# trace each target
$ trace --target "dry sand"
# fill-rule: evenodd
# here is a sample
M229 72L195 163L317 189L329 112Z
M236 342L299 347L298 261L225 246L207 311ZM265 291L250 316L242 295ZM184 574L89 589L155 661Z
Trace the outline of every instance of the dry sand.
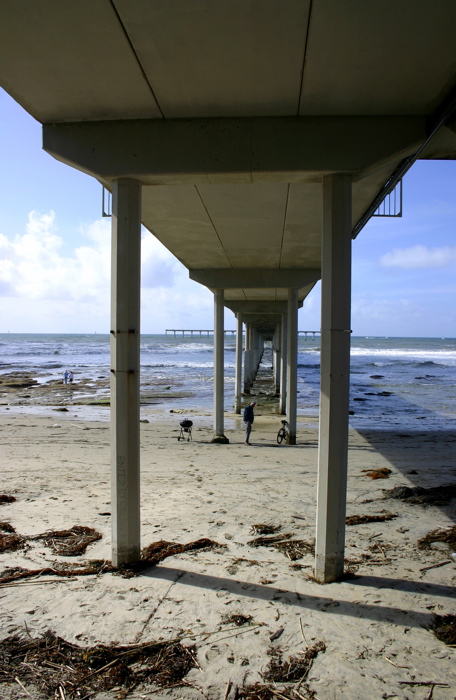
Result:
M193 442L178 441L180 415L149 409L141 426L142 466L142 546L161 539L185 543L207 536L224 547L170 557L130 579L110 574L64 579L52 575L0 586L0 640L14 634L39 636L49 629L67 641L83 645L116 642L122 645L178 637L187 645L195 644L198 664L186 677L187 686L167 689L144 685L133 690L131 698L234 698L241 688L261 681L274 649L281 648L284 660L323 640L327 650L317 655L306 680L291 697L315 697L320 700L382 698L456 698L456 649L445 645L428 628L435 615L455 614L455 560L447 544L435 543L427 550L419 550L416 543L430 531L455 525L455 503L425 506L383 498L385 491L398 486L433 486L456 482L455 437L451 433L350 432L348 502L347 515L397 513L395 520L346 527L347 565L355 576L337 584L320 586L311 579L313 557L309 553L294 561L273 547L252 547L253 525L271 523L307 543L314 539L318 426L299 424L297 446L275 445L279 417L256 415L251 447L244 446L241 419L228 413L226 420L229 445L211 445L211 417L194 410ZM56 556L41 540L30 541L30 549L0 553L0 573L11 567L32 568L110 558L110 529L109 422L92 419L88 408L54 412L49 406L31 415L20 407L0 407L2 477L0 492L17 498L13 503L0 505L0 520L11 523L17 533L28 536L78 525L94 527L103 535L80 558ZM0 684L0 697L42 697L31 685L25 690L16 682ZM389 479L371 481L364 469L390 468ZM252 618L239 628L232 620L237 614ZM123 696L116 690L92 696L105 699ZM437 682L448 686L407 685L403 682ZM93 417L107 416L108 408L93 408ZM277 682L274 698L287 685ZM271 642L271 636L282 628L281 636Z

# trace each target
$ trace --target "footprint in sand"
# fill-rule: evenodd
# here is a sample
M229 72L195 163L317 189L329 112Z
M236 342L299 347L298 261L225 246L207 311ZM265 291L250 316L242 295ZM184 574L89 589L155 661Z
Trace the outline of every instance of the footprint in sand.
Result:
M205 653L205 657L206 661L210 663L220 656L221 652L218 646L214 645L213 644Z

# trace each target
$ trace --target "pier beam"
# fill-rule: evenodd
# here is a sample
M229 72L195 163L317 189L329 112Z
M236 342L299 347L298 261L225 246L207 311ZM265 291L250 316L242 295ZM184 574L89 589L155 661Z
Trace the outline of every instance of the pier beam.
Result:
M228 443L229 441L224 434L224 289L216 289L214 292L214 437L212 442L222 443Z
M243 327L242 314L237 312L236 317L236 322L237 326L236 331L236 349L235 372L235 396L234 407L236 415L241 413L241 403L242 381L242 355L243 333Z
M287 444L296 445L297 415L297 361L298 339L298 289L288 289L288 314L287 369L287 388L286 411L287 419L289 424L288 429Z
M131 179L120 179L113 182L112 197L112 266L111 289L111 328L110 337L111 359L111 473L112 515L112 563L117 566L138 561L140 556L140 415L140 254L141 232L141 182Z
M344 571L344 553L347 479L350 352L351 260L351 181L348 176L340 175L324 176L323 185L322 276L321 368L320 375L320 401L316 541L315 578L322 583L327 583L340 579Z

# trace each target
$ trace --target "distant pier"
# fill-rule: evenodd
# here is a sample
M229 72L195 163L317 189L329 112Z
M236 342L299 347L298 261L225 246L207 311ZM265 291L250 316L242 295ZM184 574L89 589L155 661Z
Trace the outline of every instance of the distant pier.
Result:
M183 337L186 335L192 337L195 335L201 337L204 335L206 336L213 335L214 333L213 329L165 329L165 335L172 334L175 338L177 334ZM225 335L230 334L234 334L237 332L234 330L224 330Z
M317 331L298 331L298 336L300 335L304 335L306 340L308 335L312 335L313 339L315 339L315 336L321 334L321 331L319 330Z

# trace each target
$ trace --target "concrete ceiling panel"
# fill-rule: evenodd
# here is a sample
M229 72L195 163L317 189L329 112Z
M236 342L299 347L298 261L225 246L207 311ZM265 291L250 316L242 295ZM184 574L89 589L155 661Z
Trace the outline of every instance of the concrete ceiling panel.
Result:
M233 267L252 267L267 268L276 267L279 259L282 243L284 219L286 210L288 186L284 183L271 185L267 184L204 186L198 188L210 217Z
M144 224L158 240L175 255L187 268L198 267L230 267L229 261L211 222L196 188L192 186L157 186L142 188L142 219Z
M361 0L325 0L313 3L309 29L300 111L300 115L332 114L337 115L400 115L433 114L453 84L456 71L455 34L456 20L456 1L442 0L430 4L428 0L384 0L380 2Z
M313 268L321 266L321 246L319 242L317 245L309 245L305 237L303 237L300 241L293 245L288 245L286 251L282 255L282 263L285 268ZM297 262L299 259L299 265Z
M161 117L156 101L114 10L109 0L79 0L72 2L57 0L3 0L0 4L0 24L1 28L0 59L2 87L40 122L78 121L129 118L154 118Z
M249 268L254 267L264 269L272 269L277 268L277 262L280 252L280 248L263 248L260 240L258 245L252 244L250 247L244 246L239 247L231 246L226 251L233 268ZM260 246L261 252L258 251Z
M274 258L267 254L264 256L259 252L258 247L244 247L240 249L232 248L230 256L230 260L232 268L271 268L275 267L274 262Z
M166 2L162 0L114 0L115 6L166 118L271 115L297 115L298 110L310 1L306 0L288 0L282 3L275 0L174 0Z

